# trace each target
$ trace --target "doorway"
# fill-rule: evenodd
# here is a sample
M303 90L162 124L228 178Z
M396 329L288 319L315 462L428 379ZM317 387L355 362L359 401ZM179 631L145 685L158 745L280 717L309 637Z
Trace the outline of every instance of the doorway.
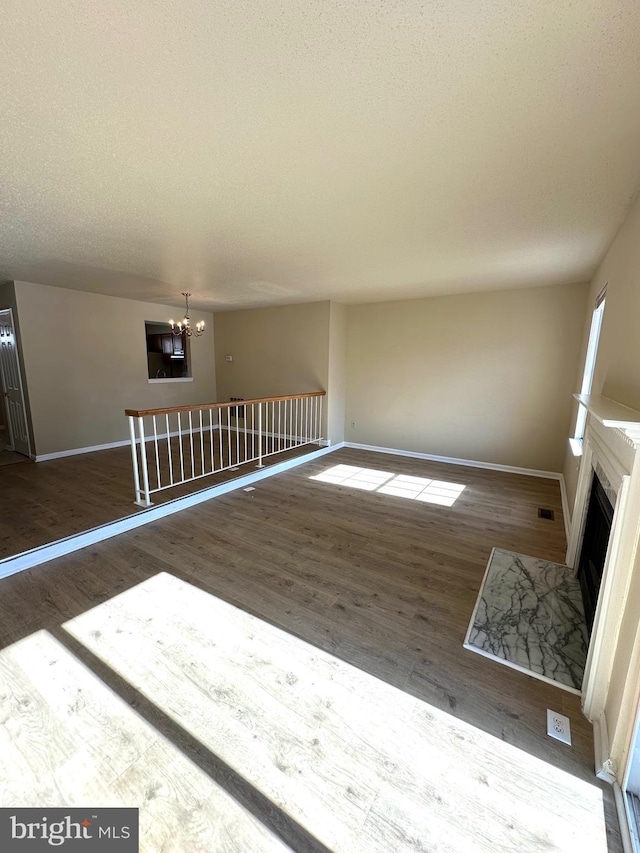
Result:
M31 452L27 423L26 410L20 368L20 361L12 313L12 309L1 309L0 314L0 387L2 394L2 406L5 425L2 452L8 451L30 458Z

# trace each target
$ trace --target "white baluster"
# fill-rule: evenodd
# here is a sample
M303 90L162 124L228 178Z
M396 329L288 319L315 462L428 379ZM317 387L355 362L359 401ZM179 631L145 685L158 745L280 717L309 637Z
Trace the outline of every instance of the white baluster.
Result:
M192 412L190 411L188 412L189 430L190 453L191 459L191 479L195 479L195 469L194 446L193 435Z
M181 482L185 482L184 469L184 460L183 445L182 436L181 417L181 413L177 412L178 437L180 457Z
M247 431L248 427L247 422L247 412L246 407L243 406L243 423L244 445L244 456L243 461L245 462L247 461L248 445L248 435Z
M154 414L152 417L154 439L155 453L156 469L157 485L158 491L161 487L160 466L159 458L158 437L157 432L156 417Z
M211 474L214 470L214 453L213 420L213 409L209 408L209 424L210 442L211 464Z
M143 490L142 499L139 505L146 506L151 506L148 472L145 435L143 422L143 418L141 416L138 420L138 430L139 434L140 450L142 473Z
M172 458L171 441L170 422L169 416L168 412L165 416L165 420L167 440L167 449L169 469L170 484L173 485L174 481Z
M240 446L239 437L239 408L237 405L235 411L236 412L235 417L236 449L236 460L235 462L236 466L240 464L240 454L239 450Z
M199 412L200 443L201 459L201 475L204 476L205 472L204 440L203 428L203 424L202 409L200 409Z
M263 467L262 456L262 403L258 403L258 461L258 467Z
M135 424L134 418L132 416L128 416L130 434L132 457L133 475L134 479L135 501L136 504L143 505L140 487L139 467L138 460L138 454L136 445Z

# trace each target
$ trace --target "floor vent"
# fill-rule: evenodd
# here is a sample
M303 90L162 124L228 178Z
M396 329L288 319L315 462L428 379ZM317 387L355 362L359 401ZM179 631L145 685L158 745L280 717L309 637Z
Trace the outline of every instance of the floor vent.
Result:
M548 508L538 508L538 517L544 519L550 520L554 520L555 516L553 510Z

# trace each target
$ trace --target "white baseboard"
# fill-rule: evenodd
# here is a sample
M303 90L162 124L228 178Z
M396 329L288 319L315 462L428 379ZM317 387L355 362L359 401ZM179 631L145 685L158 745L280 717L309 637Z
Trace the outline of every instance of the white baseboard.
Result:
M262 437L268 439L275 439L287 441L296 441L297 437L293 434L273 432L266 430L262 430ZM245 433L248 435L259 435L260 431L255 428L243 428L239 429L241 436ZM234 435L236 431L233 425L231 426L221 423L220 430ZM313 443L319 442L321 444L326 444L327 439L314 439ZM218 432L218 427L214 425L215 432ZM208 426L203 430L208 432ZM200 431L194 428L194 432ZM178 435L176 433L171 435Z
M130 439L99 445L77 448L45 454L38 454L33 457L36 462L48 461L50 460L89 453L126 446L130 444Z
M349 448L358 449L387 454L404 456L455 465L479 468L523 475L558 480L562 481L563 477L562 473L541 470L531 469L473 460L441 456L430 454L362 444L345 441L344 445Z
M563 474L560 474L560 487L565 533L567 543L569 542L571 523L571 514L569 509L565 478Z
M17 555L0 560L0 579L58 558L178 512L182 510L236 490L242 489L254 483L298 466L333 452L344 445L338 444L334 446L327 447L253 471L230 481L203 489L190 495L147 508L121 519L22 553Z
M31 456L37 462L41 462L46 461L121 447L130 445L130 439L123 440L99 445L76 448L68 450ZM267 432L263 432L263 437L267 438L286 439L293 439L295 436ZM222 431L234 433L234 428L223 424L220 428ZM157 435L158 440L163 440L167 438L167 433L161 433ZM145 440L147 443L155 440L153 435L146 435ZM192 431L195 435L201 431L199 426L194 426ZM258 430L246 430L247 434L258 434ZM172 438L178 436L178 431L173 431L169 434ZM209 426L207 425L202 427L202 432L209 432ZM325 446L327 440L320 440L320 444ZM218 425L214 424L214 431L218 432Z
M34 456L36 462L48 461L50 460L106 450L130 445L130 439L128 438L123 440L99 445L76 448L68 450L39 455ZM154 435L145 435L145 442L147 443L154 441ZM167 433L159 433L157 439L162 440L167 438ZM174 431L170 433L170 437L178 437L178 432ZM192 433L200 433L200 428L195 426ZM203 428L203 432L208 431L208 426Z

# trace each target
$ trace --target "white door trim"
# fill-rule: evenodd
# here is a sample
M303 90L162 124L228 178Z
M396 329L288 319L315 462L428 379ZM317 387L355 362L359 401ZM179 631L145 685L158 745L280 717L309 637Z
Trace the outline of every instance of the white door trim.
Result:
M26 409L20 362L20 357L12 308L0 309L0 371L2 376L3 400L7 417L7 423L11 444L13 450L27 456L31 456L31 450Z

